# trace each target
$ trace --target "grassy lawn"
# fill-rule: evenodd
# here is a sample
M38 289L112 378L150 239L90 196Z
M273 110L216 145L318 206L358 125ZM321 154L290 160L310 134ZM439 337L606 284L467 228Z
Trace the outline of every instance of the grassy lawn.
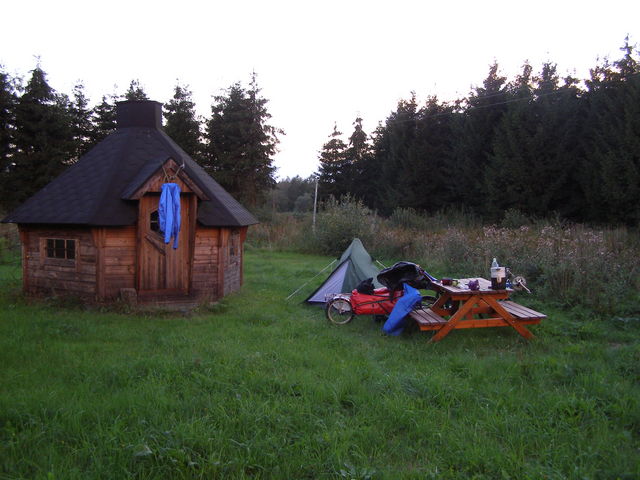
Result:
M424 332L386 338L371 317L356 317L350 325L330 326L320 309L300 305L304 294L287 303L284 298L328 263L328 258L249 250L246 256L245 287L213 308L189 314L131 314L28 301L16 294L20 282L15 267L0 266L0 479L177 478L328 478L593 479L640 478L640 319L574 317L535 302L535 296L519 298L522 303L549 314L549 320L531 328L537 338L529 343L509 328L454 331L440 343L428 345Z

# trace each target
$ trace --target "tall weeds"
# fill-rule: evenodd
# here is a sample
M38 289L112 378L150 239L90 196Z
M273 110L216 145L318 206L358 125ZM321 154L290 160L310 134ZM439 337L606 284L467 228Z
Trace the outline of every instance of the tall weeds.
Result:
M296 217L284 214L274 217L271 222L250 228L249 245L262 248L326 254L338 256L354 237L359 237L372 255L390 260L405 260L417 262L430 272L453 277L488 276L492 258L497 258L500 264L508 266L515 274L523 275L536 296L564 306L613 315L640 315L640 235L625 228L608 228L598 229L550 221L531 222L511 212L502 226L483 225L470 214L463 212L444 212L427 217L409 209L397 209L388 219L380 217L357 201L347 198L328 202L318 215L314 234L310 217Z

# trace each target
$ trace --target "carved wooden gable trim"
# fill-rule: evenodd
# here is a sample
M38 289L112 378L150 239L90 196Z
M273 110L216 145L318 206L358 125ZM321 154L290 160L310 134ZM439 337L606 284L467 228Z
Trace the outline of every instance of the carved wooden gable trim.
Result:
M138 200L147 193L159 193L163 184L168 183L177 183L182 192L192 192L201 200L210 200L207 196L188 175L181 166L180 166L170 157L160 168L129 197L129 199Z

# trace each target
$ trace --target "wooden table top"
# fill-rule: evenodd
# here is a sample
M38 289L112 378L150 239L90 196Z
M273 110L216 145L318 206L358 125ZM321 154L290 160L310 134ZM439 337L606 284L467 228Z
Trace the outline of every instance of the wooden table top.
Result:
M438 290L452 294L492 294L508 292L513 292L513 289L508 288L500 290L491 289L491 281L480 277L476 277L470 278L455 279L459 281L459 286L446 285L442 285L441 280L432 283ZM470 290L467 285L471 280L478 280L479 284L479 290Z

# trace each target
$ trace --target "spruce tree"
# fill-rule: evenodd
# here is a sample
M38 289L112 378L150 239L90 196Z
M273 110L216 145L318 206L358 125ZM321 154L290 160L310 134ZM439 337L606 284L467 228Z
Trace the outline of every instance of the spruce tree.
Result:
M94 107L91 112L92 118L92 125L89 137L90 138L89 143L92 146L100 142L116 129L117 124L116 117L116 102L118 98L116 94L109 95L103 95L101 102Z
M10 77L4 70L0 65L0 187L6 192L13 190L7 183L7 176L13 157L15 149L15 112L17 101L15 80ZM7 198L3 198L1 202L6 203Z
M481 87L477 87L471 92L461 115L457 116L453 134L457 140L453 143L455 179L453 186L454 191L455 203L469 209L482 212L486 204L481 200L486 194L483 184L484 171L492 154L494 133L507 109L507 103L509 96L506 86L506 77L499 74L499 65L495 62L489 67L489 72Z
M261 96L255 73L253 73L248 91L238 81L226 89L225 94L214 97L211 117L206 123L206 137L207 143L203 165L231 194L250 207L255 207L275 184L273 158L279 142L278 135L285 134L282 130L275 128L268 123L271 116L266 107L268 101Z
M574 80L569 76L561 88L555 64L546 62L539 75L534 78L529 65L525 65L523 73L512 87L513 99L496 133L490 167L486 170L487 200L494 215L500 217L507 209L517 209L532 216L543 217L555 212L564 217L578 217L583 198L574 176L580 153L578 140L580 133L580 108L579 93Z
M192 100L192 93L187 86L183 86L176 84L174 91L174 96L168 103L164 105L165 131L182 149L197 161L201 161L203 147L202 142L201 123L195 111L195 104Z
M452 148L452 135L453 107L446 103L440 103L437 97L433 96L428 98L425 106L419 110L416 135L409 149L407 162L401 173L400 182L404 189L401 206L431 212L435 212L451 205L457 194L453 191L455 172L450 167L453 155Z
M88 107L89 101L84 92L84 86L81 82L74 86L73 93L73 98L70 104L69 108L72 124L73 145L72 160L75 161L85 153L93 146L92 139L92 133L93 129L92 120L92 112Z
M126 100L132 101L141 100L149 100L149 99L138 79L131 81L129 87L124 96Z
M583 169L583 185L589 200L589 219L602 222L610 222L638 225L640 221L640 63L637 51L630 45L627 37L622 48L623 56L612 64L607 63L592 70L591 80L587 83L589 89L587 96L589 106L585 139L585 161Z
M406 197L407 181L410 177L410 165L413 160L411 150L418 134L419 109L414 92L409 100L402 100L398 103L397 110L388 117L384 126L378 127L376 140L373 145L375 150L371 164L372 168L376 173L377 178L373 183L375 187L375 192L370 205L384 213L389 215L396 207L406 207Z
M324 144L319 155L318 184L318 193L321 200L326 200L332 196L337 199L348 193L349 182L347 168L348 163L346 155L347 147L345 143L341 138L342 132L338 131L337 124L334 124L333 132L329 135L329 140Z
M366 156L370 149L370 146L368 142L368 137L362 126L363 119L358 116L353 122L354 130L349 139L349 145L346 153L348 160L352 163L356 163L362 160Z
M507 111L502 118L495 132L493 144L493 150L488 164L482 173L484 174L485 191L482 197L488 211L496 217L500 217L505 210L513 208L519 208L523 199L522 185L531 180L527 178L528 166L528 159L525 153L523 142L527 142L531 129L529 124L531 117L530 105L533 101L532 68L527 62L523 67L522 74L513 82L509 83L510 101Z
M246 155L244 127L248 122L248 115L246 111L246 94L240 83L236 82L226 89L224 94L213 97L215 103L211 106L212 116L206 123L206 137L207 141L205 161L203 165L210 175L214 176L221 185L233 194L239 193L240 185L236 181L236 168L241 165L238 161Z
M23 201L57 176L73 158L72 123L68 107L68 98L57 94L47 83L45 72L37 65L16 105L16 131L15 140L16 152L7 174L7 179L14 193L10 202L15 205Z
M371 147L367 153L359 163L357 171L357 177L353 179L356 184L354 195L370 208L382 210L380 192L386 182L382 175L382 164L385 158L386 147L388 139L387 131L384 125L379 124L370 137Z
M257 72L252 72L247 94L250 113L250 139L248 153L253 166L246 184L248 189L250 189L248 201L249 205L256 205L264 196L267 192L275 186L275 175L276 169L273 165L274 161L273 157L278 152L279 136L285 134L285 131L270 124L271 115L267 109L268 100L263 97L257 81Z
M362 124L363 119L359 115L353 122L354 130L349 138L349 142L346 152L346 165L347 169L346 173L348 181L348 190L354 197L361 198L365 195L365 190L362 186L361 178L364 173L365 166L367 159L371 152L371 147L368 136L363 129Z
M554 64L548 62L543 65L540 75L536 77L535 100L533 110L537 124L530 146L531 171L536 180L529 197L538 197L528 209L536 216L548 216L552 211L564 218L580 221L584 212L585 196L579 181L580 169L583 153L580 142L584 129L585 105L577 79L570 76L564 77L562 86Z

